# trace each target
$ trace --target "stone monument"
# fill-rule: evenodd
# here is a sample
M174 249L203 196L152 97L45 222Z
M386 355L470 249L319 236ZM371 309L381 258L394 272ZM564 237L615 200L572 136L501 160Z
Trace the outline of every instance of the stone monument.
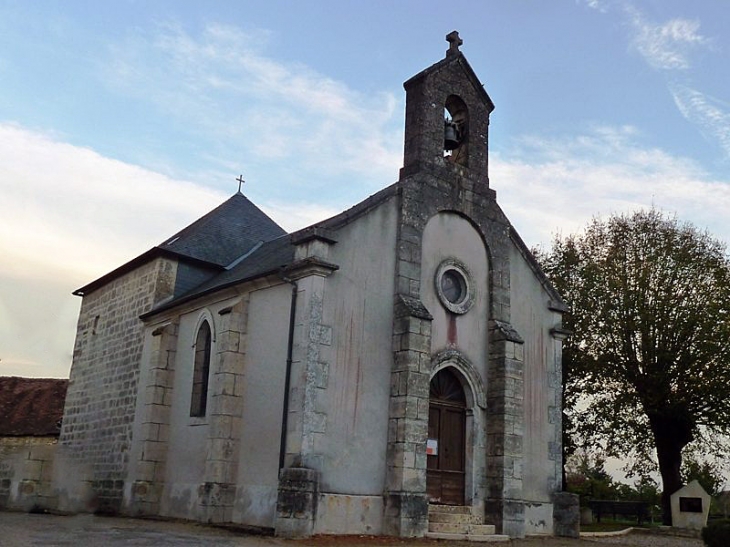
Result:
M673 526L677 528L700 530L706 526L710 507L711 497L702 487L697 480L694 480L671 495L670 501L671 505L672 519Z

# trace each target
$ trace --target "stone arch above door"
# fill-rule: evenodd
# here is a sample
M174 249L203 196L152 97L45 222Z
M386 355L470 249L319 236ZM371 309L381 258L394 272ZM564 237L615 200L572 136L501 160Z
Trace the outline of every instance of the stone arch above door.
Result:
M482 409L486 409L486 392L482 378L470 361L460 351L451 349L438 352L432 359L431 375L432 379L440 370L449 367L455 368L466 383L464 387L467 400L467 407L470 408L478 407Z

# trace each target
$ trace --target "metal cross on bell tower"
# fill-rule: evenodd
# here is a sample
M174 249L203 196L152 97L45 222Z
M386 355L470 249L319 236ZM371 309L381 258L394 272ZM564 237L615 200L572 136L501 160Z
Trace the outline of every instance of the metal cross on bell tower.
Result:
M240 176L236 179L235 179L239 184L238 189L238 193L241 193L241 188L243 183L244 185L245 181L242 175L238 175Z

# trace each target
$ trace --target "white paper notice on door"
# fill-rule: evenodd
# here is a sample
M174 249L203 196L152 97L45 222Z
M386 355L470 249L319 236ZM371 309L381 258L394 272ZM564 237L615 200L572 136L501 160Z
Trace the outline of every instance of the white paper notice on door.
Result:
M436 439L428 439L427 442L427 455L438 455L438 440Z

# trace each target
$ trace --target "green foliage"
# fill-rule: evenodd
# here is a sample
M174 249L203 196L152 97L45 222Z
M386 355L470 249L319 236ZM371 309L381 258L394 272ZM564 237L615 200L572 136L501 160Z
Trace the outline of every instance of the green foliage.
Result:
M706 492L713 497L719 494L724 484L724 478L717 466L707 461L699 461L691 457L685 457L682 463L681 473L683 482L687 484L693 480L697 480Z
M537 254L548 277L572 308L564 318L564 326L575 333L564 343L563 358L567 434L580 445L603 445L607 454L631 462L635 471L657 469L657 458L666 491L674 491L682 484L678 469L682 450L689 445L709 454L708 442L723 455L729 452L725 436L730 432L730 264L724 244L695 228L652 210L611 217L605 221L594 219L582 235L555 239L551 251Z
M589 500L641 501L647 503L652 507L659 504L660 494L657 483L650 477L643 477L636 481L633 486L623 483L615 482L611 476L605 469L605 459L602 455L591 453L585 450L581 450L569 459L566 472L566 490L580 496L581 505L586 505Z
M702 530L702 539L707 547L728 547L730 544L730 520L720 520L711 522Z
M566 490L579 495L581 505L585 505L588 500L617 500L617 489L611 477L604 469L605 459L599 455L592 455L584 451L574 456L569 463L566 475Z
M660 491L657 482L650 478L641 478L635 482L633 487L619 482L618 489L619 496L618 499L624 501L640 501L648 503L652 508L660 503Z

